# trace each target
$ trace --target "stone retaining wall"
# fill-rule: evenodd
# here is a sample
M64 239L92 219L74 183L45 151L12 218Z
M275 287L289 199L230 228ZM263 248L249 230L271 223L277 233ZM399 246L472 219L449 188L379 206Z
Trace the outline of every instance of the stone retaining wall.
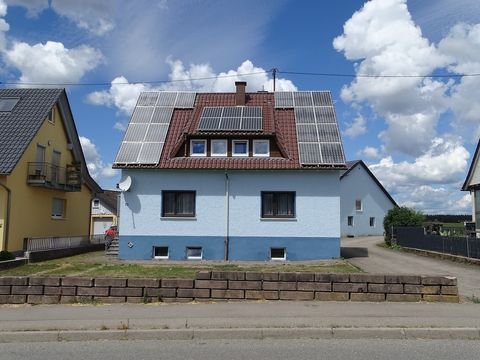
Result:
M308 300L331 301L401 301L416 302L420 301L439 302L459 302L457 278L438 276L374 275L366 274L281 273L235 272L216 272L202 271L197 273L196 279L165 279L54 277L0 277L0 304L48 304L82 302L122 303L126 302L137 303L162 301L167 302L212 301L225 300Z

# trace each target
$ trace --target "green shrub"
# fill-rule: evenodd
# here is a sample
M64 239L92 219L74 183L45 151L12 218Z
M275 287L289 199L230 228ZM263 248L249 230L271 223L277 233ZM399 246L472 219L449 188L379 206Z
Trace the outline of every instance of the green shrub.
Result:
M391 235L392 226L421 226L425 219L425 215L413 209L406 207L397 207L390 209L384 219L385 241L388 246L392 245L391 244L392 233Z
M15 259L15 254L14 256L11 252L7 251L3 250L5 251L0 251L0 261L4 261L11 260Z

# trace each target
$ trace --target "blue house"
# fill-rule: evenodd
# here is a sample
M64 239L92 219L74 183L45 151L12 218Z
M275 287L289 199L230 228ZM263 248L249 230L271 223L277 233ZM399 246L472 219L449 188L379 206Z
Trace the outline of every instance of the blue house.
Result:
M340 178L341 208L341 235L345 237L383 235L384 231L383 224L383 220L388 211L398 205L378 180L368 168L364 162L360 160L346 162L348 170L344 171Z
M246 82L236 82L236 93L146 92L140 95L113 167L122 169L119 231L119 258L126 259L217 260L307 260L337 258L340 254L340 174L346 169L344 153L330 92L246 92Z

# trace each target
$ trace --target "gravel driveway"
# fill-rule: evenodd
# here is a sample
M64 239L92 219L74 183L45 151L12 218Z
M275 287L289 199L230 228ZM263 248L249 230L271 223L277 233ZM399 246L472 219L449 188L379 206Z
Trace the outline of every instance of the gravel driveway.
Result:
M383 242L383 237L358 237L356 238L343 238L341 243L342 247L342 255L351 263L366 272L371 273L395 273L408 274L431 275L448 275L457 277L460 295L464 297L471 297L473 294L476 298L480 298L480 266L457 263L447 260L436 259L399 251L391 250L382 248L376 245Z

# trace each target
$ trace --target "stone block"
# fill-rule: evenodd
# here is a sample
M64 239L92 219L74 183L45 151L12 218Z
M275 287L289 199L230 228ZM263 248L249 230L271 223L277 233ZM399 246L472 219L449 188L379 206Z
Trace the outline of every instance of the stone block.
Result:
M60 301L60 296L56 295L46 295L48 296L42 295L28 295L27 299L27 303L32 304L58 304Z
M11 291L11 286L9 285L5 285L7 286L0 286L0 294L3 295L10 295Z
M184 289L180 288L178 289L177 290L177 295L175 295L179 298L209 298L210 296L210 289Z
M28 278L26 277L0 277L0 285L16 285L20 286L24 285L28 285Z
M280 291L280 292L279 296L280 300L313 300L314 298L314 292L291 291Z
M330 274L330 281L332 282L341 283L345 283L349 282L349 274ZM317 279L317 281L321 281L319 280Z
M107 287L78 287L77 290L77 296L81 297L82 296L108 296L109 294L109 288Z
M279 274L276 272L267 272L263 273L263 280L266 281L278 281L279 277Z
M403 284L368 284L368 292L371 293L398 293L400 294L404 292Z
M127 279L123 278L96 278L94 281L94 286L99 287L126 287L127 285Z
M148 297L176 297L176 289L174 288L145 288L145 292L144 295Z
M162 301L166 303L184 303L193 302L194 300L194 298L183 298L177 297L175 298L163 298Z
M0 295L0 304L22 304L26 303L26 295Z
M231 289L252 290L261 290L262 288L262 282L260 281L228 281L228 288Z
M210 280L211 278L211 272L209 271L200 271L196 273L195 278L195 279L202 280Z
M350 300L353 301L358 301L377 302L381 302L385 301L385 294L381 293L351 293Z
M318 282L324 282L322 283L331 282L332 280L332 274L324 273L315 273L314 278L315 281Z
M263 284L263 290L296 290L296 282L272 282L264 281Z
M372 283L381 284L385 283L385 276L383 275L378 275L366 274L360 273L362 274L350 274L349 276L350 282L355 283Z
M259 272L246 272L245 275L245 280L250 281L258 281L263 280L263 273Z
M195 288L200 288L219 289L227 289L228 283L226 280L195 280L195 285L194 283Z
M245 272L228 272L212 271L211 275L211 279L214 280L245 280Z
M408 284L421 284L421 276L411 275L386 275L385 278L385 282L387 283Z
M175 288L193 288L194 282L193 280L187 279L162 279L161 282L161 287L170 288L170 287Z
M159 301L158 297L127 297L126 300L127 303L143 303L148 302L146 303L153 302L157 302Z
M441 276L422 276L421 280L423 285L446 285L453 286L457 285L457 278L453 277Z
M29 280L29 285L35 285L54 286L60 286L60 278L58 277L30 277Z
M327 292L332 291L332 285L330 282L326 283L314 282L298 282L297 285L297 290L302 291L323 291Z
M441 294L444 295L458 295L458 287L456 286L442 286L441 289Z
M297 280L297 273L291 273L293 272L287 273L281 272L277 275L279 275L279 281L288 282L296 282Z
M64 286L58 287L51 287L45 286L44 289L44 294L47 295L56 295L75 296L76 294L76 287L68 287Z
M61 296L60 299L60 303L63 304L71 304L76 302L76 296Z
M413 285L405 284L404 287L404 292L407 294L440 294L440 286L433 286Z
M246 299L255 300L277 300L279 299L279 295L278 291L266 291L250 290L246 290L245 295Z
M29 295L42 295L43 293L43 286L39 285L35 286L12 286L11 290L11 294L14 295L24 295L22 294Z
M128 279L127 284L128 287L143 287L156 288L160 287L160 280L158 279Z
M143 296L143 288L127 288L123 287L117 288L113 287L111 288L110 289L110 297L127 297L125 296L138 297Z
M241 299L245 298L245 291L243 290L221 290L215 289L211 291L211 298L230 299Z
M297 281L306 282L315 281L315 273L311 272L300 272L298 273L297 274Z
M367 284L365 283L333 283L333 291L336 292L351 292L362 293L367 292Z
M89 287L93 286L93 280L92 278L72 277L65 277L61 279L61 285L64 286L78 286Z
M120 303L125 303L127 298L123 297L109 296L105 297L99 296L94 296L94 301L107 304Z
M422 299L423 301L430 302L439 302L458 303L459 301L459 296L457 295L431 295L425 294Z
M315 300L324 301L348 301L349 299L349 293L333 292L316 292L315 295Z
M421 295L419 294L386 294L386 301L399 302L417 302L421 301Z

